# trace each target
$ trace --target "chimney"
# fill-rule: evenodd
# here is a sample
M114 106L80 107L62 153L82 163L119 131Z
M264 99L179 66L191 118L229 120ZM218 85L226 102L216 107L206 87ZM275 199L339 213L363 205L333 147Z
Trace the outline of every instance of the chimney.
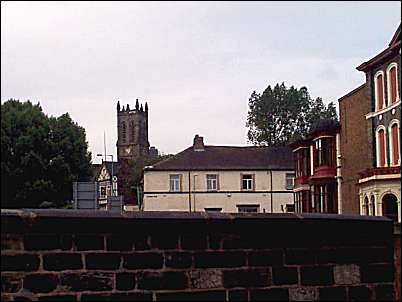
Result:
M194 138L193 145L193 150L196 151L204 151L205 149L203 139L203 137L202 137L197 134L196 134Z

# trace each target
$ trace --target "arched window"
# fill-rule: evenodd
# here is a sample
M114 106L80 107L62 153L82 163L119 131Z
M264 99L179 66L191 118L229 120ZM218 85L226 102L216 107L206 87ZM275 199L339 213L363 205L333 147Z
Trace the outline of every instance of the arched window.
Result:
M375 75L374 81L375 79L375 90L376 106L376 110L380 110L384 108L385 108L384 95L384 78L383 73L384 72L380 71Z
M377 167L385 167L386 165L386 153L385 134L385 129L383 126L377 130L376 140L377 160Z
M392 104L398 101L399 97L398 89L397 68L397 64L395 63L391 63L387 69L387 79L388 101L389 104Z
M371 214L372 216L376 216L376 213L375 198L373 194L371 197Z
M369 200L367 196L364 199L363 210L363 214L368 216L369 214Z
M391 194L386 194L382 199L383 216L389 217L390 218L395 221L399 220L398 219L398 210L397 199L395 195Z
M400 165L400 138L399 133L400 135L400 128L398 119L393 121L391 121L389 129L389 139L390 147L391 165L394 166Z
M134 132L135 134L134 127L134 121L131 121L130 124L130 132L129 141L132 142L134 141L134 136L135 136Z
M122 143L125 143L126 141L126 124L127 123L123 122L121 124L121 130L122 128L121 135Z

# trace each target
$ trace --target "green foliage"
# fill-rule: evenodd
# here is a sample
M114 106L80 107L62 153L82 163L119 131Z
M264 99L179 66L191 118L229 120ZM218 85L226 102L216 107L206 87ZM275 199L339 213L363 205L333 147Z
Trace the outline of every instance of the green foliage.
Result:
M254 91L249 98L249 108L246 126L249 128L248 133L248 140L254 144L271 146L288 144L289 142L298 138L305 137L316 122L321 119L332 119L337 120L337 115L335 106L332 102L326 107L321 98L311 99L306 87L302 87L298 89L293 86L287 88L283 82L281 85L277 84L272 88L269 85L261 95Z
M64 114L59 117L49 117L43 113L39 104L33 105L30 101L24 102L11 99L1 105L1 204L2 208L20 208L24 207L35 208L41 206L63 207L67 200L72 200L72 181L88 181L91 174L91 156L88 150L84 129L73 122L68 114ZM45 199L49 203L42 203Z
M173 156L174 155L169 154L167 155L160 155L156 156L144 155L139 155L132 159L128 163L132 173L131 176L131 180L130 178L129 184L131 188L135 188L141 184L143 170L145 166L150 166L158 162L169 158Z

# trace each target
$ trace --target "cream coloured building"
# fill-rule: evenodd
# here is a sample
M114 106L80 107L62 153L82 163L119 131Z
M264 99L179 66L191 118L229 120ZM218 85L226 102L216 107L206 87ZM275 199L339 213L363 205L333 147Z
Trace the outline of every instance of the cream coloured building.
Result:
M291 149L287 147L240 147L218 146L204 146L203 138L196 135L193 145L171 158L144 169L144 192L143 211L204 211L227 212L255 212L278 213L287 211L288 207L293 205L293 183L294 175L292 153Z

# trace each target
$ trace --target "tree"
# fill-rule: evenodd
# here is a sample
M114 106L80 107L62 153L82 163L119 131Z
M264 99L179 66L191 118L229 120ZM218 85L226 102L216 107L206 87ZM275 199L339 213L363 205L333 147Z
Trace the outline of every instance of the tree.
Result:
M67 113L57 117L49 117L44 114L39 104L33 105L30 101L22 102L11 99L1 105L1 207L6 208L19 208L24 207L37 208L44 200L56 207L64 207L72 198L72 181L88 181L91 175L91 155L88 151L85 133L85 129L73 122Z
M282 85L276 84L273 88L269 85L261 95L253 91L248 102L249 108L246 126L249 128L248 133L248 140L256 145L264 145L268 146L285 145L296 138L305 137L316 122L321 119L330 119L337 120L337 115L335 106L331 101L326 107L321 98L311 99L306 87L302 87L298 89L293 86L287 88L283 82Z

